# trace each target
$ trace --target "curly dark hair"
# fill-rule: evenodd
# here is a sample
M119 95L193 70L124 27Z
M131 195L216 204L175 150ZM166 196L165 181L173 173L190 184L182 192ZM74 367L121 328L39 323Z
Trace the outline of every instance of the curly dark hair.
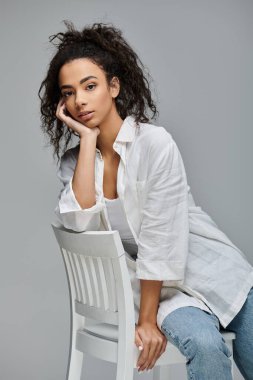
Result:
M146 107L152 111L152 120L159 113L152 98L148 80L144 74L145 67L134 51L122 36L122 31L111 24L95 23L86 27L81 31L76 30L72 22L67 20L63 20L68 30L64 33L60 32L54 35L49 36L49 41L58 49L51 61L45 78L41 84L38 93L41 103L40 107L42 124L41 126L42 130L49 138L49 144L54 146L53 156L57 155L59 161L60 141L63 135L65 139L64 151L67 150L68 143L71 139L73 134L77 136L76 132L72 131L60 120L56 116L56 109L61 96L58 80L59 71L64 64L78 58L87 58L104 70L108 85L113 77L117 76L120 82L120 91L115 100L116 109L122 119L129 115L133 115L137 124L140 122L149 122L149 118L146 113ZM150 75L147 70L148 79L152 79Z

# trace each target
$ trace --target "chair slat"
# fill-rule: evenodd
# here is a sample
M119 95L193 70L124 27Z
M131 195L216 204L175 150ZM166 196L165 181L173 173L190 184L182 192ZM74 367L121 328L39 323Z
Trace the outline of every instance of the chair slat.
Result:
M112 263L111 259L107 258L102 258L102 262L106 280L107 284L107 286L109 297L109 301L108 299L109 305L109 310L114 311L118 311L117 304L116 287L113 270L112 267Z
M108 294L107 287L106 283L105 276L102 263L100 257L97 257L95 261L94 259L94 263L96 267L96 271L97 275L99 292L101 304L101 308L105 309L103 310L108 310Z
M83 275L82 276L81 265L80 254L75 254L76 267L77 269L79 281L80 287L81 298L81 302L85 303L87 302L86 298L86 294L87 294L84 286Z
M100 306L100 302L98 286L97 281L96 271L94 265L94 260L92 257L88 256L87 259L87 263L89 266L91 282L92 282L92 287L94 299L94 306L95 306L99 308Z
M81 269L83 276L83 281L86 287L87 291L87 304L91 306L94 306L94 299L91 286L91 282L89 273L89 269L88 269L86 260L85 256L81 255L80 254L81 264Z
M85 303L89 303L88 298L88 293L87 282L85 281L85 277L82 262L82 255L78 254L77 256L79 264L80 278L81 283L83 292L84 302Z
M77 300L80 301L81 301L80 284L80 282L76 266L75 260L75 256L71 251L67 251L69 259L71 263L72 268L75 280L77 295Z
M68 271L69 277L71 284L71 290L72 292L75 291L75 294L72 295L73 298L73 295L76 300L78 296L78 294L77 288L76 281L72 265L72 263L69 257L68 251L67 251L63 248L61 248L65 261Z

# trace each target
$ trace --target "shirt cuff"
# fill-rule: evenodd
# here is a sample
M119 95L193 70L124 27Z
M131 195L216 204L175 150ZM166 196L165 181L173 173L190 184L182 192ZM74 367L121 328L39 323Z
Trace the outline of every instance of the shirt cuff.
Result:
M140 279L152 280L169 281L177 282L182 283L184 278L185 263L181 261L177 261L151 260L143 260L136 258L136 277Z
M82 211L89 212L93 213L99 211L98 209L98 205L100 204L99 208L100 210L102 202L101 199L101 195L100 197L98 193L97 190L95 194L96 198L96 204L89 208L83 209L82 209L75 196L72 186L72 182L73 176L72 176L69 181L69 182L65 187L60 196L59 205L59 209L60 213L63 213L73 211Z
M99 195L96 191L96 204L89 208L82 209L77 200L73 191L72 186L72 177L60 195L58 204L54 211L58 219L62 224L66 228L73 230L77 232L81 232L95 230L99 230L100 226L100 213L105 207L101 200Z

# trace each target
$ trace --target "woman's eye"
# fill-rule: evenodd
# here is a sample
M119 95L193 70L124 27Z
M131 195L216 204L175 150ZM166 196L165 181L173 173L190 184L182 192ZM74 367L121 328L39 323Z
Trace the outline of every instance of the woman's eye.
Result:
M91 86L94 87L96 87L96 84L89 84L87 87L87 88Z
M65 92L62 94L64 98L65 98L71 95L72 92Z

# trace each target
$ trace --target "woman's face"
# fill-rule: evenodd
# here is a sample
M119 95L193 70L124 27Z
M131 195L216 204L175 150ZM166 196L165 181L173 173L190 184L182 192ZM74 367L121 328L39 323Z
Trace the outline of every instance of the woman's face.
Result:
M79 58L81 59L76 59L63 65L60 70L58 80L61 93L65 101L66 108L72 117L86 126L99 126L109 115L111 112L116 110L112 108L116 108L114 99L118 94L120 88L118 78L114 77L111 82L111 86L108 87L104 71L90 60L86 58ZM88 111L92 111L91 118L86 118L79 114Z

